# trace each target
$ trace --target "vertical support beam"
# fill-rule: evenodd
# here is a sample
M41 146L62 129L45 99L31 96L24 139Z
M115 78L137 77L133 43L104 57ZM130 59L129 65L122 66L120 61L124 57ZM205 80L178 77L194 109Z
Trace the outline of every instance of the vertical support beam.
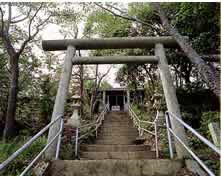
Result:
M130 92L131 91L127 90L127 101L128 107L130 104Z
M51 120L53 120L59 115L63 115L64 113L64 109L70 81L71 76L72 72L72 59L74 56L76 51L75 47L71 46L68 46L63 67L59 84L58 89L54 106ZM50 142L57 133L59 130L60 125L60 121L57 121L49 130L48 138L48 142ZM51 159L55 157L57 141L54 141L54 142L47 150L45 154L47 159Z
M123 94L123 111L127 110L125 108L125 94Z
M170 73L168 64L165 53L164 48L162 44L156 44L155 49L155 54L159 59L159 68L160 76L162 81L163 89L166 101L168 111L181 118L180 108L179 107L175 89L173 83ZM188 144L184 128L177 120L173 119L171 119L171 123L173 131L174 131L187 146ZM190 155L188 153L182 145L177 141L175 141L175 146L178 158L182 158L187 157Z
M103 106L105 107L106 94L106 91L103 91Z

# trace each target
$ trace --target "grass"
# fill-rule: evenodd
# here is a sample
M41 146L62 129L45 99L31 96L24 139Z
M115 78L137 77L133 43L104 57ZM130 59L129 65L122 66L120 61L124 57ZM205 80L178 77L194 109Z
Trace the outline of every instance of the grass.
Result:
M8 175L6 176L13 175L19 175L25 168L30 161L34 159L34 158L44 147L46 143L47 138L43 136L39 138L35 141L35 142L19 155L7 168L0 173L0 175ZM0 141L0 163L1 163L5 160L17 150L24 144L25 144L30 137L18 137L14 139L13 139L9 142Z

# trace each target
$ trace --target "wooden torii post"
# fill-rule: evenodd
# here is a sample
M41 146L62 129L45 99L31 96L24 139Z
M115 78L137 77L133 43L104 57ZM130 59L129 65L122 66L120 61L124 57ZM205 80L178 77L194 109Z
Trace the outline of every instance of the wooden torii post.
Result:
M58 115L64 114L64 109L70 81L72 70L72 66L78 64L112 64L133 63L137 63L141 64L148 63L154 63L158 64L167 106L168 111L181 118L181 114L175 90L172 79L170 74L169 69L168 63L166 59L164 48L174 48L178 47L176 41L170 36L164 36L162 37L142 37L120 38L86 39L60 40L44 40L42 43L43 48L45 51L49 51L66 50L66 55L56 97L55 103L51 120L55 120ZM113 56L109 57L105 56L99 57L74 57L76 50L103 49L122 49L125 48L144 48L146 49L155 48L155 56ZM172 129L180 138L187 146L188 144L184 128L175 120L171 118ZM178 158L183 158L188 156L188 154L184 147L177 141L176 141L175 145ZM59 130L59 122L56 122L49 130L48 141L50 141L56 134ZM54 156L56 151L56 146L57 142L54 142L48 149L46 153L46 157L51 160Z

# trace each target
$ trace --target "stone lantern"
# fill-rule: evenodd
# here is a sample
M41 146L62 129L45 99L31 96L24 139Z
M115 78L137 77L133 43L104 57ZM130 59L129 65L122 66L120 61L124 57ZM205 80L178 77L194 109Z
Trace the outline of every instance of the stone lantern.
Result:
M73 108L73 113L70 119L68 119L67 124L68 125L72 126L73 127L78 128L80 125L80 117L79 113L80 107L80 101L81 97L77 95L73 95L75 96L72 96L73 102L72 106Z

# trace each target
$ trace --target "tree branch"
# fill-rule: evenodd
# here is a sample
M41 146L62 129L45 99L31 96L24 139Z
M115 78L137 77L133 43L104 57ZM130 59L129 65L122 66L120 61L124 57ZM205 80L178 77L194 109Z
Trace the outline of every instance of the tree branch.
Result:
M131 21L137 22L143 25L148 26L152 28L152 25L151 24L140 20L134 17L128 16L130 15L125 16L118 14L114 12L109 9L104 7L98 3L94 2L94 4L103 9L107 11L113 15L117 17L118 17ZM115 9L119 11L120 12L124 12L119 9L110 5L108 5Z
M31 34L31 26L34 19L37 15L37 14L40 10L42 8L42 4L44 3L41 3L40 7L39 7L31 19L29 25L29 32L28 37L22 44L18 52L17 51L18 56L19 54L20 56L28 42L34 39L37 34L39 33L40 29L40 27L44 25L50 18L52 15L50 15L44 20L39 24L37 25L36 30L34 34Z
M20 19L12 21L10 22L13 24L21 22L27 19L29 16L32 10L30 7L29 10L26 16ZM18 17L13 18L16 19Z
M103 79L110 71L112 67L113 66L110 66L106 73L102 75L99 79L97 86L99 89L100 85L100 84Z

